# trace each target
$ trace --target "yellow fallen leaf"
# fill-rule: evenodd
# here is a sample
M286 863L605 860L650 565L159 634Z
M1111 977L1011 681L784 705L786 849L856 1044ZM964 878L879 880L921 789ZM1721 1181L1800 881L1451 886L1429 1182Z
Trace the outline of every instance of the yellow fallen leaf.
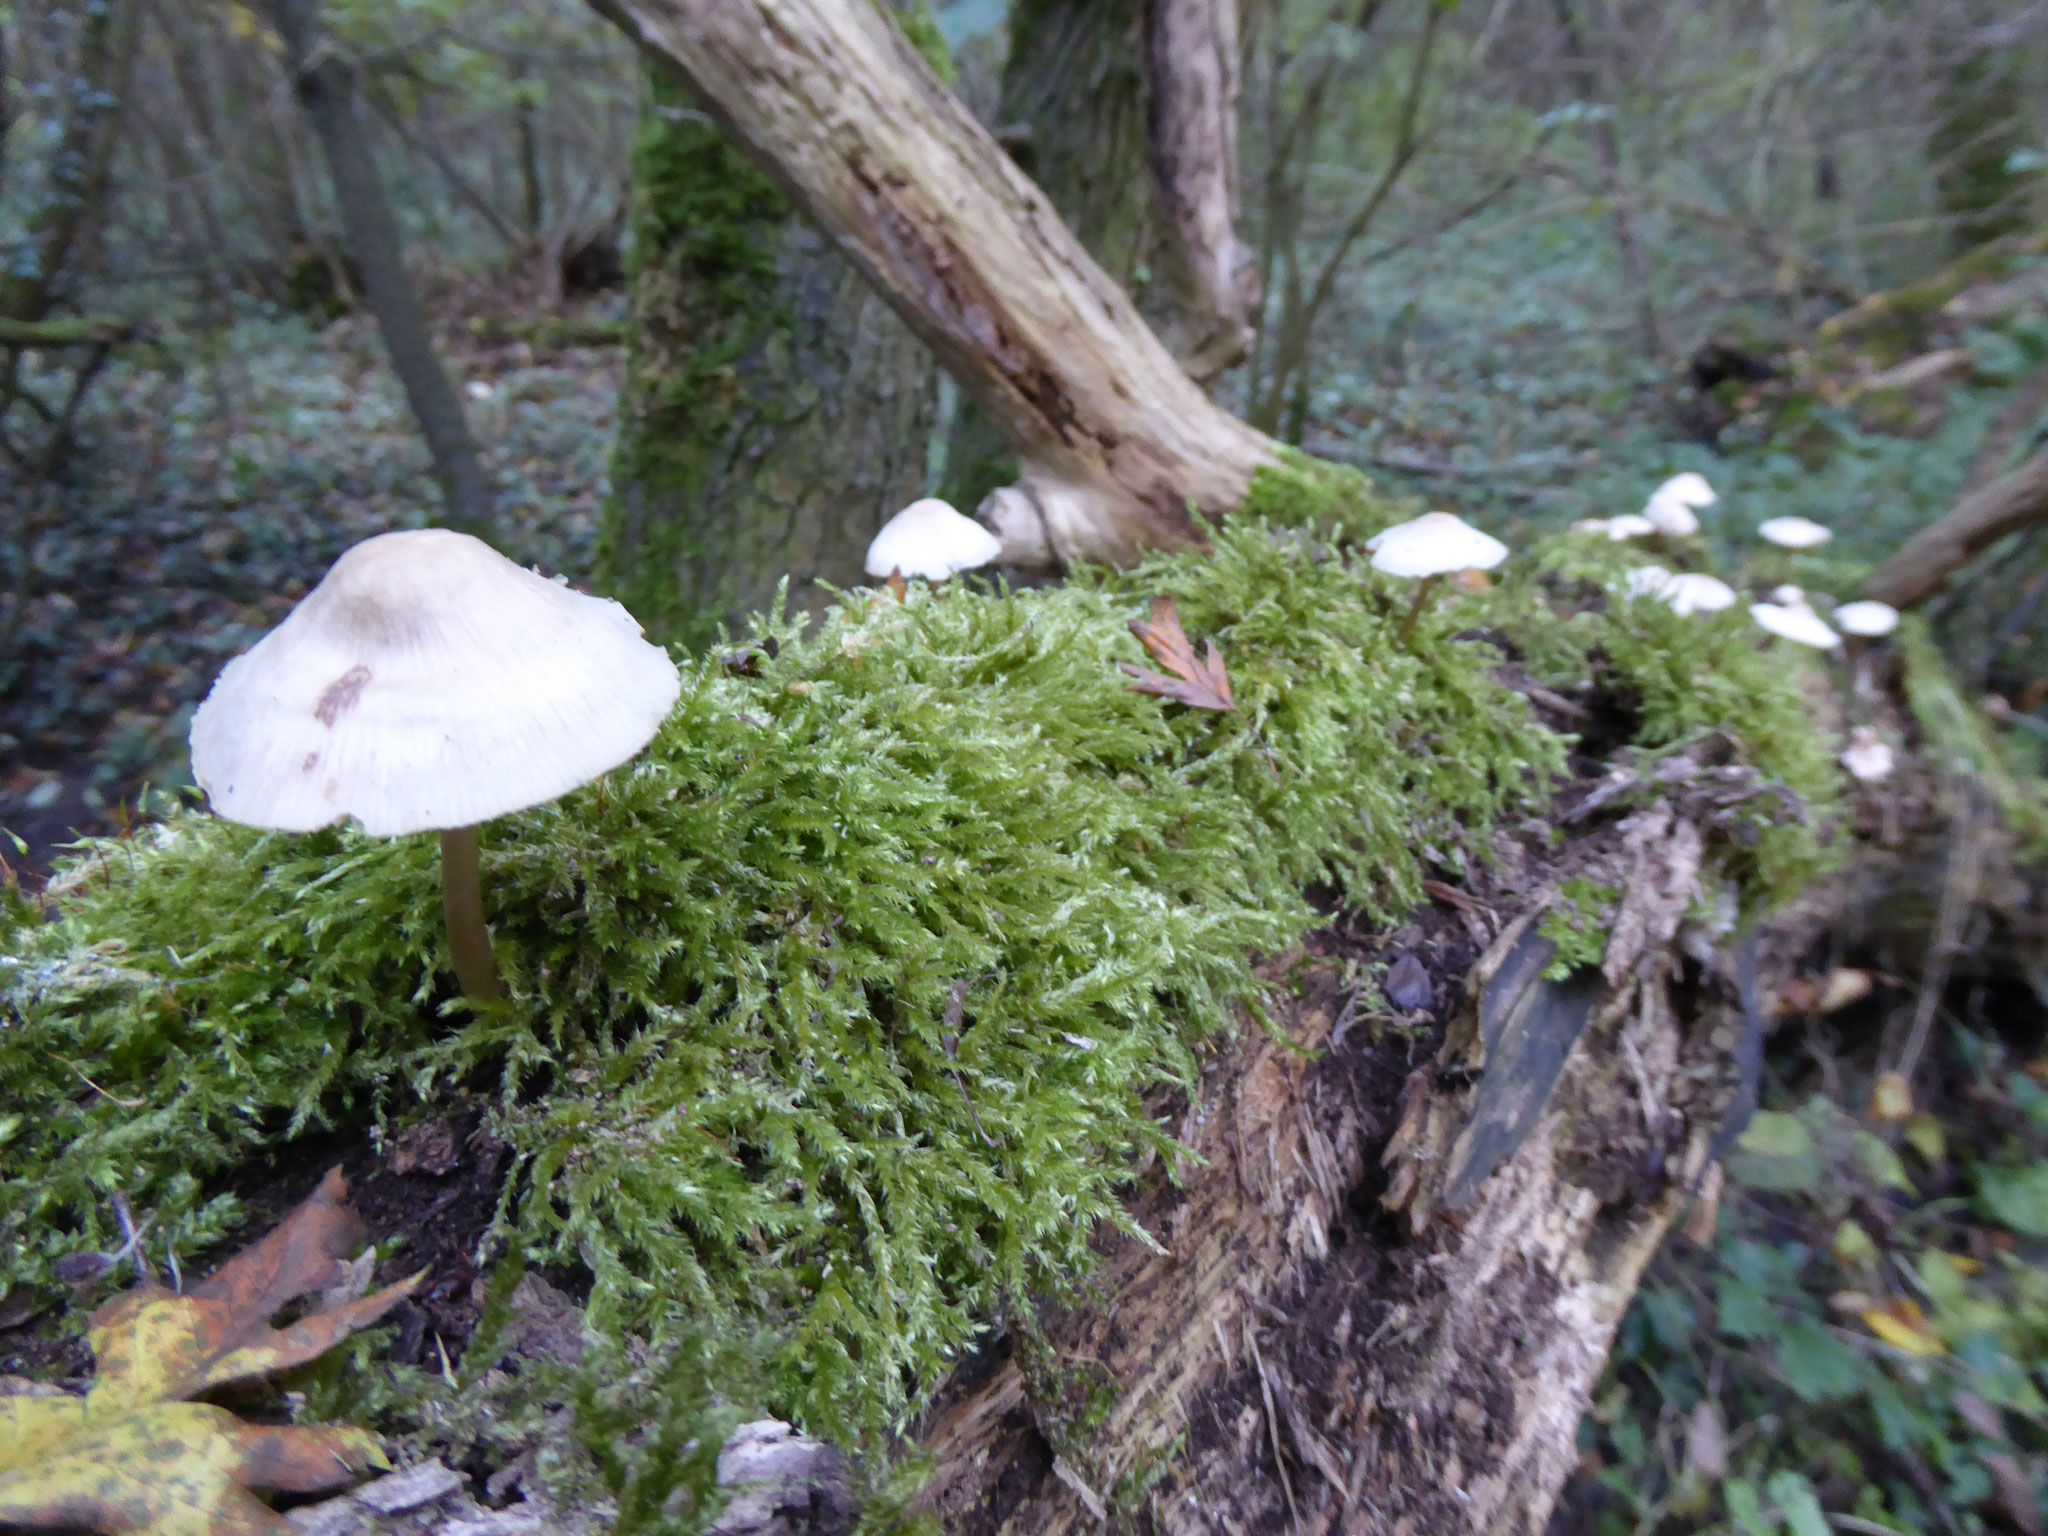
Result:
M306 1493L334 1488L366 1468L386 1466L377 1437L359 1429L246 1425L225 1409L180 1400L202 1390L309 1361L349 1334L381 1317L409 1293L425 1273L346 1304L311 1313L283 1329L271 1329L268 1319L290 1301L331 1284L339 1260L360 1244L361 1225L345 1205L346 1188L338 1169L270 1234L181 1295L145 1284L94 1312L87 1332L99 1369L86 1396L0 1398L0 1525L97 1530L109 1536L248 1536L288 1530L286 1522L245 1490L256 1485Z
M1887 1343L1907 1353L1921 1357L1928 1357L1946 1353L1945 1346L1924 1329L1924 1316L1917 1304L1910 1301L1894 1301L1882 1309L1870 1309L1861 1314L1862 1320L1872 1332Z

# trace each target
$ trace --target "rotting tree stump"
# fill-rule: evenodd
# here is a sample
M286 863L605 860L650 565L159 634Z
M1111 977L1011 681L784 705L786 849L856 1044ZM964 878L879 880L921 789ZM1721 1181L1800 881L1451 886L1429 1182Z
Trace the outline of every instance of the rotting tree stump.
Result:
M1697 755L1668 761L1623 816L1595 807L1600 786L1582 780L1559 805L1558 821L1591 820L1553 850L1542 822L1502 834L1462 886L1430 882L1431 903L1390 936L1334 922L1262 969L1274 988L1269 1030L1243 1020L1234 1044L1208 1060L1198 1101L1182 1105L1177 1134L1195 1156L1145 1174L1128 1207L1152 1243L1109 1235L1083 1301L1011 1324L1002 1339L955 1374L920 1428L937 1470L920 1501L953 1533L1097 1531L1114 1508L1160 1533L1539 1533L1578 1457L1574 1438L1624 1312L1658 1243L1695 1198L1712 1201L1723 1137L1744 1118L1770 998L1831 897L1826 888L1746 942L1686 924L1703 858L1738 803L1770 792L1750 770ZM1623 891L1604 966L1548 982L1537 920L1561 881L1580 873ZM1433 1014L1367 1017L1345 965L1398 950L1423 958L1436 984Z

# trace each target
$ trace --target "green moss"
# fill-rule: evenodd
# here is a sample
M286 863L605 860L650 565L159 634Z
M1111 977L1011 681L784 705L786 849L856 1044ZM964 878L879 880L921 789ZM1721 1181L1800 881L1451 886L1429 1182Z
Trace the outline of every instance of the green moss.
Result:
M1537 578L1430 609L1410 644L1392 640L1406 604L1350 540L1399 514L1357 476L1291 457L1267 472L1212 549L1024 594L914 586L906 603L855 593L813 635L782 625L753 677L687 657L679 706L645 753L595 786L485 828L487 900L513 1000L476 1014L455 998L443 948L433 839L265 834L188 814L74 867L58 921L8 934L0 1071L20 1112L0 1130L0 1278L47 1287L55 1258L84 1244L109 1245L105 1193L118 1187L187 1253L230 1232L240 1212L208 1182L302 1131L395 1117L420 1100L484 1093L512 1158L504 1237L515 1260L586 1268L597 1333L681 1349L694 1329L765 1338L758 1391L772 1408L840 1440L871 1439L895 1425L990 1316L1071 1284L1136 1159L1169 1139L1144 1109L1148 1091L1193 1079L1206 1037L1259 997L1251 957L1289 944L1314 920L1300 892L1318 882L1391 919L1421 899L1415 849L1430 841L1484 848L1490 823L1539 808L1566 749L1494 675L1508 646L1573 682L1598 673L1642 699L1638 741L1652 751L1714 728L1819 807L1828 752L1783 662L1728 625L1673 628L1638 604L1571 616L1537 600ZM1173 595L1189 634L1219 640L1240 706L1233 714L1196 713L1129 690L1115 663L1141 659L1126 625L1156 592ZM1729 865L1766 900L1819 859L1810 827L1769 827Z
M1821 721L1829 682L1818 652L1764 636L1740 604L1719 613L1680 615L1655 597L1624 598L1617 585L1644 557L1617 545L1565 533L1541 542L1483 606L1540 680L1557 689L1591 680L1630 710L1628 743L1637 756L1675 753L1715 736L1728 760L1753 768L1777 792L1754 797L1735 808L1726 836L1710 845L1710 873L1733 882L1750 916L1790 900L1840 863L1847 850L1836 739Z
M1553 943L1556 951L1544 974L1549 980L1563 980L1579 968L1598 965L1605 956L1608 934L1617 906L1619 893L1610 887L1577 875L1563 882L1557 899L1539 921L1539 934Z
M957 79L957 71L949 48L927 0L896 0L882 7L895 21L906 37L943 83L950 85Z
M1964 698L1921 616L1908 614L1901 622L1894 641L1903 662L1906 701L1925 740L1921 754L1944 776L1980 785L2029 858L2048 858L2048 796L2044 796L2039 778L2017 771L1985 714Z

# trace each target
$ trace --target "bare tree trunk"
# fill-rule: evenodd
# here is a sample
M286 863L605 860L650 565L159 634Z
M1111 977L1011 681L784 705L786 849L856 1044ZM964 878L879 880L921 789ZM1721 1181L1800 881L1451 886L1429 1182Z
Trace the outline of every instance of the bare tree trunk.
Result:
M62 299L76 254L89 242L105 212L139 30L138 6L131 0L79 6L69 17L79 34L69 78L64 85L57 141L49 153L46 189L39 205L28 214L25 251L0 278L0 316L22 321L43 320Z
M460 401L441 364L425 314L403 265L402 238L356 109L354 71L326 41L317 0L272 0L271 13L287 48L298 96L322 143L347 244L391 360L427 444L444 493L448 525L482 535L490 529L494 500Z
M1040 565L1079 558L1127 563L1146 547L1187 545L1196 539L1189 506L1217 515L1234 508L1275 449L1265 437L1211 403L1030 183L882 14L867 5L811 0L592 0L637 43L689 79L706 105L858 267L1017 446L1022 483L992 498L987 511L1014 563Z
M1948 514L1915 535L1865 581L1864 596L1902 608L1914 606L1939 591L1950 575L2000 539L2028 525L2048 519L2048 450L2041 451L2010 472L1967 494Z
M1154 284L1172 290L1176 309L1161 327L1166 340L1194 377L1206 381L1244 359L1250 349L1258 283L1256 257L1237 237L1238 192L1237 113L1240 90L1237 0L1149 0L1145 17L1144 60L1149 87L1148 140L1156 192L1173 239L1162 243Z
M1590 125L1601 181L1601 195L1609 201L1616 247L1629 293L1637 312L1637 334L1644 352L1653 358L1663 355L1664 343L1654 292L1654 281L1648 253L1637 229L1625 180L1621 147L1610 116L1599 116ZM1606 92L1608 83L1586 40L1570 0L1553 0L1555 14L1571 49L1580 92L1590 106Z
M817 607L824 599L818 578L844 587L862 580L865 548L883 522L922 489L937 377L929 352L860 275L693 103L685 88L656 69L634 155L630 349L610 502L602 513L600 578L655 635L697 643L771 605L785 572L798 607Z

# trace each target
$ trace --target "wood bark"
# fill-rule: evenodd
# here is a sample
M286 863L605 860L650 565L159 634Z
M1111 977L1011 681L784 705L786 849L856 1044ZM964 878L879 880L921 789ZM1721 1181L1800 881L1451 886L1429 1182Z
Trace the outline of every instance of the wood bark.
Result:
M1148 169L1146 80L1140 63L1146 0L1015 0L1008 17L1008 49L992 119L1001 143L1017 166L1034 182L1107 277L1131 294L1155 239L1156 207ZM968 400L958 411L947 445L942 494L959 506L973 507L1018 476L1018 450L1005 426ZM1170 333L1153 314L1146 317L1171 348Z
M2007 474L1967 494L1959 504L1937 522L1919 531L1867 580L1863 595L1902 609L1913 607L1939 591L1950 575L2004 536L2048 517L2048 451L2044 449Z
M326 39L317 0L272 0L271 14L285 45L299 99L323 147L348 250L359 272L364 295L428 448L445 497L447 524L475 534L489 532L494 498L462 407L437 354L426 315L404 266L402 237L357 110L355 72Z
M629 359L612 473L614 492L601 521L600 570L605 584L656 636L698 643L772 605L785 573L797 608L818 608L827 598L819 580L843 587L862 582L865 548L886 520L922 492L938 372L928 351L845 259L707 119L678 83L657 74L636 146L631 243Z
M1080 558L1127 563L1145 548L1196 542L1189 506L1220 515L1240 503L1253 474L1273 458L1270 440L1209 402L1030 182L883 15L869 6L817 0L591 0L646 51L687 78L707 107L864 274L1018 447L1022 482L986 509L1013 563L1043 565Z
M1530 929L1555 879L1541 847L1496 841L1498 883L1482 872L1383 940L1332 927L1266 968L1279 1000L1271 1033L1246 1023L1235 1049L1212 1060L1176 1131L1192 1151L1173 1181L1155 1169L1129 1207L1153 1243L1109 1239L1087 1299L1044 1317L1015 1321L1003 1343L960 1371L922 1428L937 1469L921 1500L950 1533L1089 1533L1112 1504L1166 1533L1293 1531L1401 1536L1540 1532L1578 1455L1574 1436L1643 1268L1707 1171L1739 1089L1738 1048L1780 968L1777 948L1725 945L1687 972L1676 946L1729 771L1701 766L1700 780L1586 835L1577 850L1624 892L1605 966L1556 984L1539 976L1550 950ZM1367 1018L1340 978L1357 942L1401 947L1428 958L1447 1028L1418 1035L1414 1016Z
M1177 312L1169 317L1167 340L1193 376L1206 381L1244 359L1250 348L1258 285L1256 257L1237 237L1238 190L1237 115L1240 87L1238 8L1235 0L1151 0L1146 9L1143 58L1149 87L1148 144L1157 197L1174 239L1160 253L1183 280L1160 274L1154 279L1176 290Z

